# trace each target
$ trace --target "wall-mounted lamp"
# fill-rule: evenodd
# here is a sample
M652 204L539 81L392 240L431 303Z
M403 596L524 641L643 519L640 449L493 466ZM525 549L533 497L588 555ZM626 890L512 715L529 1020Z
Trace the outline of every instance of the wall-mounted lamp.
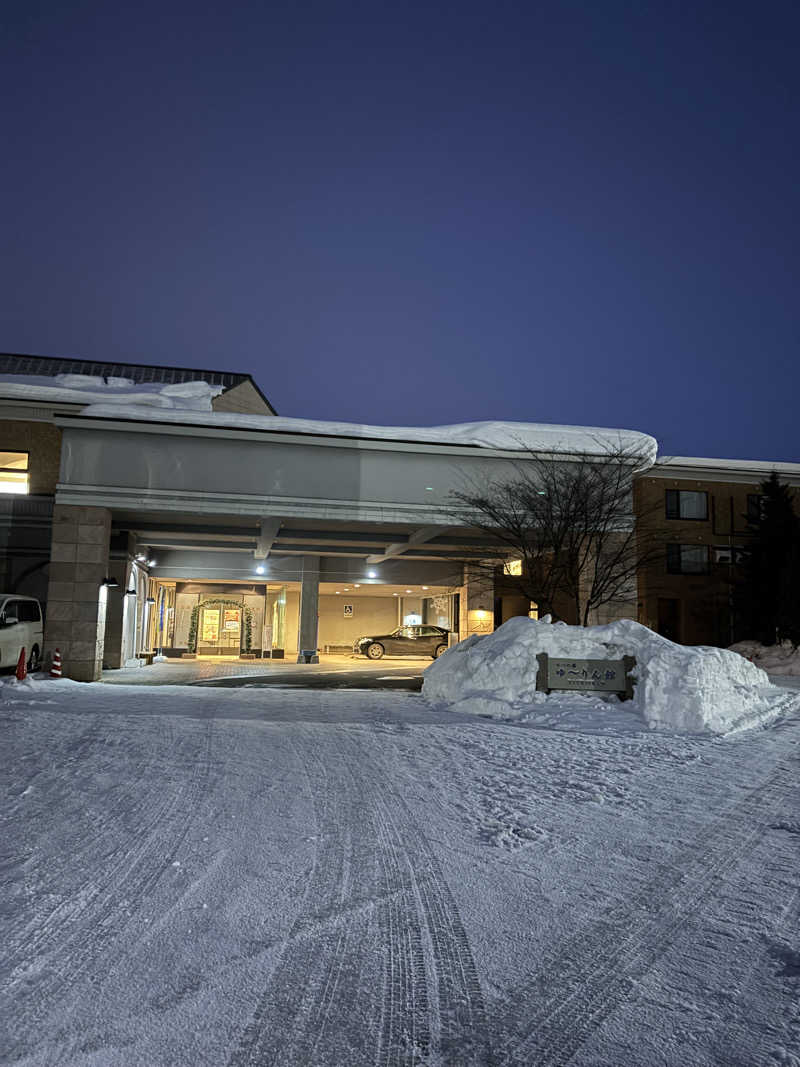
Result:
M137 592L135 588L130 588L125 591L124 595L127 596L136 596Z
M145 602L149 605L154 605L156 602L154 597L147 597Z
M116 578L110 577L106 577L101 584L103 587L110 588L119 588L119 583Z
M261 565L260 565L255 568L257 574L261 575L265 573L265 567Z
M377 575L375 571L371 571L367 572L367 578L373 578L373 579L377 577Z

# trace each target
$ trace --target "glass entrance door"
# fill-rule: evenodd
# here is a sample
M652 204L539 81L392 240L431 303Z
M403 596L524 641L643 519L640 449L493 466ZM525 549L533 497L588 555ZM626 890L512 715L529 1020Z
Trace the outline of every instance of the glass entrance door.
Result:
M241 646L242 607L215 604L207 607L203 606L200 610L198 648L198 653L202 655L239 655Z

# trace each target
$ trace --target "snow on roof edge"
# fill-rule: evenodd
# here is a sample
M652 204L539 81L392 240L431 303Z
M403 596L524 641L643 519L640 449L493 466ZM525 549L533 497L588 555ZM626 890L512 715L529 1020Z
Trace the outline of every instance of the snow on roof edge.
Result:
M636 431L622 429L488 421L428 427L386 426L295 418L284 416L264 416L224 412L156 410L101 403L88 406L81 415L100 418L121 418L152 422L189 423L202 426L302 434L476 447L502 451L530 450L555 453L601 455L624 449L648 467L654 462L657 451L657 441L649 435Z

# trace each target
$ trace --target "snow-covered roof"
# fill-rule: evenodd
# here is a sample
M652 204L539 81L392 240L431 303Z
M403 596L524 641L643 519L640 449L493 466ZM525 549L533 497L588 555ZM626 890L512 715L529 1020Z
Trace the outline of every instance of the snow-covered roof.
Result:
M116 361L103 361L9 353L0 353L0 380L23 382L49 387L71 380L75 383L83 382L87 389L101 388L105 382L111 384L126 381L131 385L151 391L158 391L159 387L177 385L201 381L217 388L215 395L246 383L250 384L263 401L267 412L274 413L274 409L250 374L235 372Z
M717 480L755 483L768 479L773 470L783 482L800 486L800 463L759 460L746 460L700 457L659 456L653 467L648 470L648 476L675 479L687 478L712 481Z
M82 414L97 417L118 417L157 422L190 423L197 425L321 436L423 443L473 447L505 451L533 451L559 454L604 455L623 450L647 466L656 458L657 442L648 435L632 430L496 421L488 421L429 427L409 426L389 426L216 412L193 412L190 420L178 411L146 410L136 407L126 408L101 402L86 409Z
M168 384L161 382L136 382L132 379L91 375L61 374L51 377L40 375L16 375L2 374L0 378L0 397L56 404L72 404L84 406L100 403L134 409L142 406L154 408L205 411L211 412L211 400L225 390L222 384L210 384L204 380L189 380Z
M82 406L81 415L102 418L117 418L308 435L473 447L504 451L532 451L556 454L601 456L620 451L628 453L643 469L654 463L658 444L652 436L633 430L503 421L487 421L438 426L391 426L213 411L212 400L224 387L198 379L167 385L158 382L140 383L124 378L63 374L53 377L0 374L0 397Z

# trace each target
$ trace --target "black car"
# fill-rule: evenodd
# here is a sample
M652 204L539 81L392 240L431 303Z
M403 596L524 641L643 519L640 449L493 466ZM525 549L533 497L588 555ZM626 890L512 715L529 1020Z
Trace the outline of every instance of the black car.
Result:
M429 655L433 658L437 658L447 649L449 631L443 628L429 625L413 625L399 628L390 634L386 635L360 637L354 643L353 650L355 654L361 654L375 660L379 659L386 655L424 656Z

